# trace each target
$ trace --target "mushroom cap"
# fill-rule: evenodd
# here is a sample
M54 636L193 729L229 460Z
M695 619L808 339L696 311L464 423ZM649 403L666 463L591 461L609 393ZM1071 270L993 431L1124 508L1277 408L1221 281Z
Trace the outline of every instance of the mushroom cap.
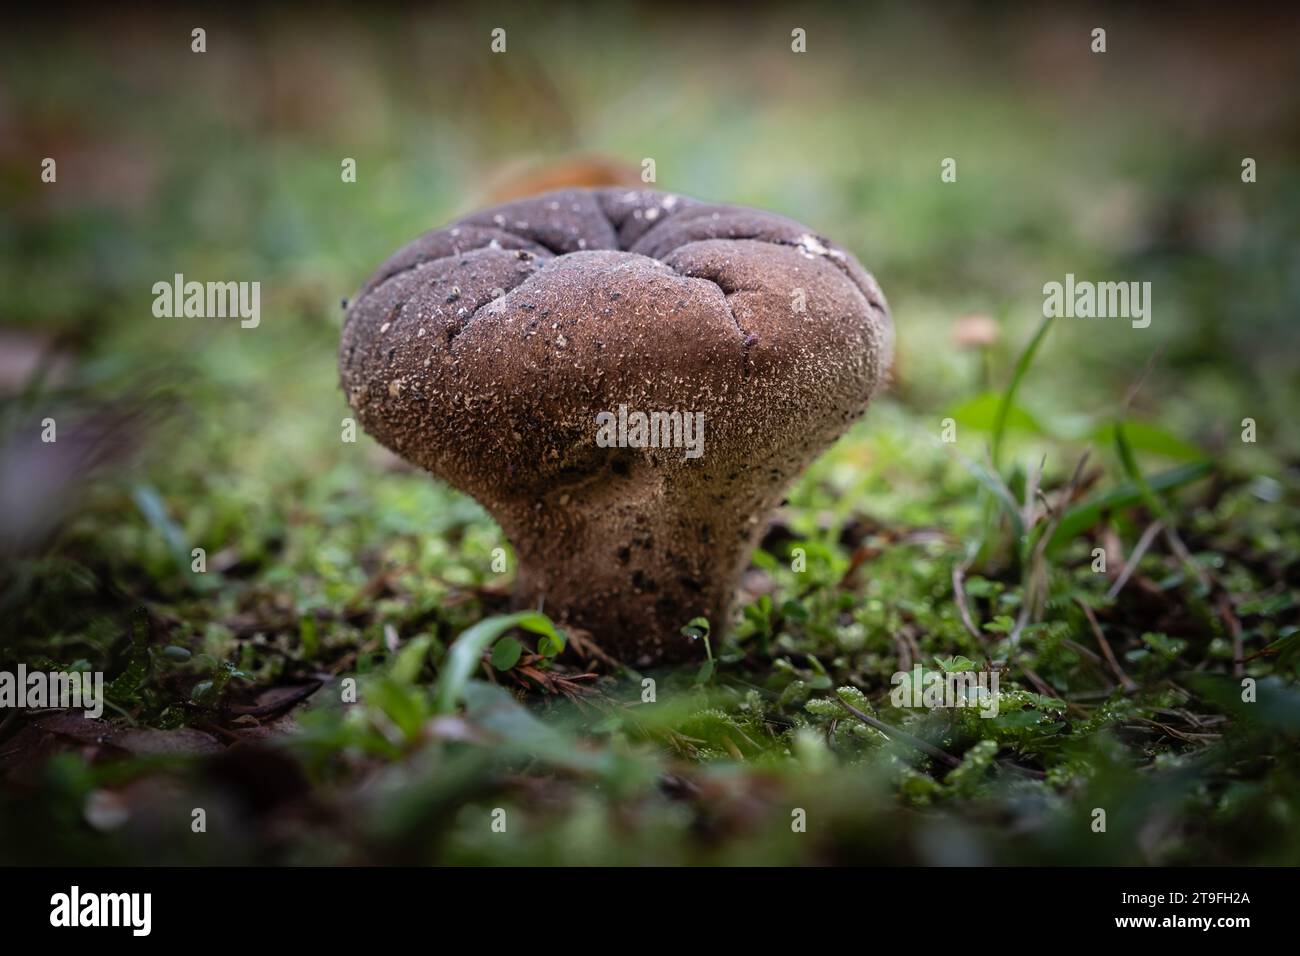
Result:
M705 454L693 462L663 449L645 449L658 467L713 480L756 467L794 473L862 413L888 367L892 327L880 287L851 254L794 221L756 209L703 203L651 190L595 189L554 192L478 212L412 241L379 267L350 302L339 357L343 389L367 431L390 449L473 495L488 507L601 475L610 454L595 443L597 413L628 410L702 412L706 425Z
M478 499L495 518L517 552L516 605L543 606L559 622L589 630L606 650L639 666L702 656L680 627L697 615L708 617L720 637L748 555L790 480L862 413L889 366L891 323L880 288L851 255L795 222L764 212L645 190L599 189L555 192L486 210L421 237L395 253L367 281L349 307L340 350L341 383L365 430L389 448ZM678 413L704 425L700 455L678 447L601 447L600 415L618 415L624 405L628 414Z

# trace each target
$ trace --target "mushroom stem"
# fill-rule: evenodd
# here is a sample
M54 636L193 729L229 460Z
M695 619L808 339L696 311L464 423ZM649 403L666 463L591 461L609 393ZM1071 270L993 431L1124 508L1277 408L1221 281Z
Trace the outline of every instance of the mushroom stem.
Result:
M709 619L715 640L725 633L735 591L764 522L724 509L701 509L698 499L631 479L545 496L532 507L494 509L495 517L514 546L518 562L515 597L517 607L542 607L554 620L598 634L604 649L632 666L697 659L704 651L680 629L696 616Z

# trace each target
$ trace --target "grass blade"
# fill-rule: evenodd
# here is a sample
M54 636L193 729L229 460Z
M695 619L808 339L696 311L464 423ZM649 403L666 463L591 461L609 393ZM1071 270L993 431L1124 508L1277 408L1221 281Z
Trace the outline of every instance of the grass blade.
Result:
M497 639L512 628L518 627L562 644L563 638L547 616L537 611L526 611L486 618L462 633L450 648L438 678L434 694L434 712L440 715L453 712L463 697L466 686L487 648Z
M1104 514L1133 506L1143 500L1143 494L1137 485L1130 481L1121 484L1107 492L1082 503L1067 511L1054 533L1049 544L1049 551L1059 548L1100 521ZM1213 463L1209 461L1200 461L1181 466L1159 473L1145 480L1150 493L1169 491L1201 479L1211 474L1214 469Z
M1018 358L1012 377L998 407L994 420L991 442L991 457L995 470L999 467L1001 446L1006 429L1009 414L1014 405L1015 396L1025 375L1033 360L1053 320L1052 315L1044 318L1031 340Z

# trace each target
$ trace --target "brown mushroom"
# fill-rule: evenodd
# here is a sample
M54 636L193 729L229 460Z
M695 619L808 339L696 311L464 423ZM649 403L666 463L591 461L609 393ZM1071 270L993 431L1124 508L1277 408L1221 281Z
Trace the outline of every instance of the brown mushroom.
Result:
M711 619L715 634L724 630L738 580L770 514L795 476L863 412L889 365L891 329L887 305L875 281L850 254L793 221L769 213L644 190L564 190L489 209L422 236L391 256L366 282L349 307L339 354L343 389L366 431L392 450L476 498L497 521L518 555L516 601L586 630L610 653L639 666L703 655L680 628L697 615ZM702 444L685 430L703 417ZM658 421L657 437L639 430Z

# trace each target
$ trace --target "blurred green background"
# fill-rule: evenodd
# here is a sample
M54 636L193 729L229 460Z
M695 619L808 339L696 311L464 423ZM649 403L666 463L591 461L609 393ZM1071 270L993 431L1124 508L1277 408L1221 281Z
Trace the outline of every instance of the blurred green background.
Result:
M157 732L143 744L101 747L28 714L0 723L0 855L12 861L443 862L1293 862L1299 858L1296 665L1300 342L1300 19L1288 12L985 9L981 4L715 12L702 6L620 5L352 12L334 5L242 15L153 11L20 19L0 39L0 469L0 661L106 669L115 725ZM595 704L495 674L523 703L474 682L462 727L432 710L428 693L455 636L505 605L489 554L505 543L481 509L362 440L343 444L335 355L344 300L398 244L475 208L569 176L635 182L643 158L655 159L658 189L774 209L852 249L886 290L898 335L893 387L795 489L747 579L745 616L711 676L663 674L655 716L608 702L639 700L636 675L604 674ZM1009 724L887 713L891 672L954 657L1004 662ZM1040 562L995 504L1000 492L1062 491L1087 451L1082 501L1208 460L1200 480L1115 502ZM1042 319L1042 286L1072 272L1080 279L1152 282L1153 321L1059 319L1019 380L1014 365ZM153 283L185 278L262 282L262 322L153 317ZM900 752L826 699L840 686L963 760L955 772ZM1088 569L1094 546L1129 554L1156 517L1176 526L1189 554L1159 538L1116 601ZM1095 608L1137 689L1126 693L1103 664L1080 600ZM1233 639L1243 642L1262 703L1235 705ZM188 841L190 790L206 794L220 840ZM317 680L326 686L289 717L257 695ZM1041 571L1048 597L1017 641L1008 632ZM950 572L965 569L980 638L963 625ZM332 681L362 675L362 704L342 711ZM483 822L496 806L522 820L503 840ZM809 578L788 572L791 542L808 547ZM1000 404L1006 414L1000 461L986 457ZM1112 807L1108 835L1088 829L1093 806ZM808 833L790 833L791 807L809 811ZM209 572L191 574L191 547L206 548ZM57 446L39 442L44 417L58 421ZM489 52L492 28L507 29L507 53ZM1089 51L1095 26L1107 28L1107 53ZM791 53L792 28L807 30L807 53ZM42 158L57 160L57 183L40 181ZM955 447L939 441L944 418L957 423ZM193 27L206 29L207 53L191 52ZM940 182L944 158L957 160L957 182ZM1242 183L1243 158L1257 161L1258 182ZM356 159L356 183L340 180L343 158ZM1258 441L1241 441L1242 419L1255 419ZM540 661L560 676L586 663ZM1131 461L1114 437L1125 421Z

